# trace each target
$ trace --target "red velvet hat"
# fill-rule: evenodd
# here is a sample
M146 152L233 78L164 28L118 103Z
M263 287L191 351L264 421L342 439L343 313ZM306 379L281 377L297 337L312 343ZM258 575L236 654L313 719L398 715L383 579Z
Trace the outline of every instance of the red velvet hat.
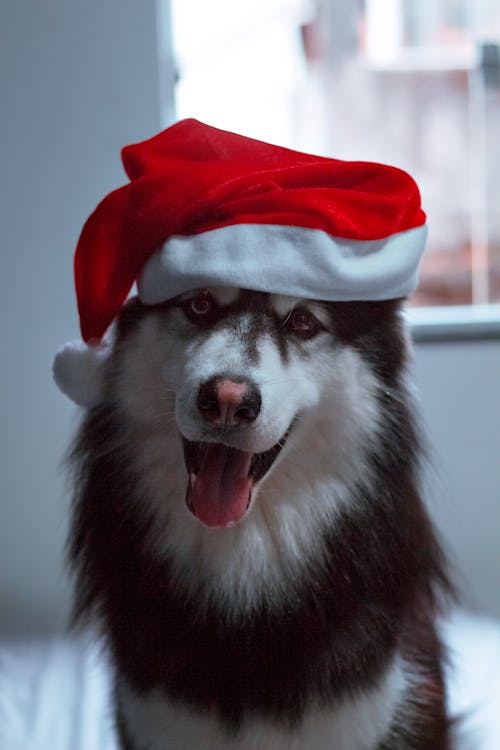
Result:
M190 289L220 284L321 300L378 300L405 296L416 288L418 264L425 244L426 228L417 185L407 173L391 166L365 162L351 162L305 154L219 130L192 119L181 121L150 139L124 148L121 157L130 181L105 197L84 225L75 253L75 280L82 335L85 342L98 343L118 313L135 281L144 304L157 304Z
M122 159L131 182L107 195L88 219L81 234L75 253L75 279L83 340L99 340L118 313L134 282L139 281L139 293L145 303L161 302L188 289L211 284L231 285L321 299L378 299L406 295L415 287L417 266L425 242L424 219L418 188L410 175L394 167L364 162L348 162L300 153L209 127L195 120L184 120L146 141L123 148ZM353 268L342 268L347 256L351 258ZM152 267L146 264L156 254Z

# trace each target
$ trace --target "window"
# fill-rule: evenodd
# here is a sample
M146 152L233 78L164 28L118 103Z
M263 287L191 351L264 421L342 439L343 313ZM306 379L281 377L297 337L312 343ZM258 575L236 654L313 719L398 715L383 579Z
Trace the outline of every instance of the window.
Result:
M500 4L495 0L258 0L246 5L229 0L172 0L174 47L179 73L176 97L177 117L193 116L214 125L295 148L347 159L365 159L392 163L409 171L420 185L430 228L428 247L422 266L420 288L411 300L414 305L489 305L500 302Z

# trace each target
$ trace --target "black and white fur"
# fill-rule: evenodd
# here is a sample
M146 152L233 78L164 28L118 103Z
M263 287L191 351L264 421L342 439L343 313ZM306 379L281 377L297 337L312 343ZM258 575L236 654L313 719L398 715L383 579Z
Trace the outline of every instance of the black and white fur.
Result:
M407 340L398 301L321 303L234 289L218 288L185 294L160 306L145 306L133 298L118 318L112 356L106 366L104 397L84 418L73 454L76 499L70 555L76 575L76 613L98 620L115 666L116 722L123 750L444 750L449 748L440 645L434 626L438 599L447 586L442 557L419 493L420 446L406 383ZM266 474L254 487L248 512L236 525L210 529L195 518L184 502L188 480L182 438L261 453L283 445ZM262 399L258 415L232 426L206 423L197 401L201 384L220 374L239 382L253 382Z

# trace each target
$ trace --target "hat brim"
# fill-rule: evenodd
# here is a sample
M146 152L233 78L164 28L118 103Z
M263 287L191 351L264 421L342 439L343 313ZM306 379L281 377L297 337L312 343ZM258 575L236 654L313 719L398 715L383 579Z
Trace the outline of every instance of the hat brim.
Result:
M231 286L312 299L333 301L378 300L406 297L415 290L418 282L418 265L425 246L427 231L426 224L379 239L357 240L333 237L324 231L293 226L234 224L194 235L172 237L147 261L137 282L139 297L143 303L149 305L161 303L191 289L213 286Z

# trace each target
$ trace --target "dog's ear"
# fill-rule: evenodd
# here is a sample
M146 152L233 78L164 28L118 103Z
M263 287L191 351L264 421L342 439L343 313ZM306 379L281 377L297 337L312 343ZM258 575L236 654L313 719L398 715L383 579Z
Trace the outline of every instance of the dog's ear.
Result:
M343 343L351 343L377 333L398 330L401 325L400 312L404 301L401 297L387 300L373 301L337 301L326 303L331 317L334 332Z
M132 332L147 313L159 309L166 308L172 304L171 300L165 303L157 305L144 305L137 296L132 296L126 302L121 309L112 329L114 338L118 341L124 339Z
M104 376L104 366L109 356L111 349L109 342L103 341L96 345L86 344L80 340L75 340L64 345L55 356L53 364L53 377L60 390L78 405L88 409L98 404L102 399Z

